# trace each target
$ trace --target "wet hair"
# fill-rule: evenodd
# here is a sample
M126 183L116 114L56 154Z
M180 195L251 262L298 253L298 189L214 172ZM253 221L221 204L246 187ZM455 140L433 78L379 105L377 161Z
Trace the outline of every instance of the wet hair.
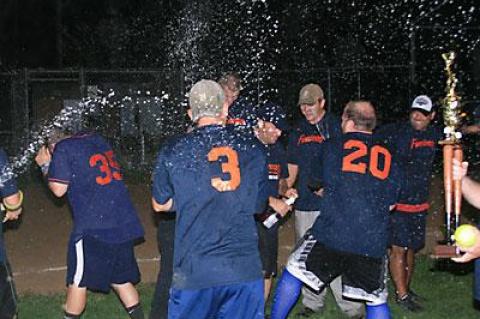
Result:
M372 132L376 125L376 117L375 110L373 106L370 101L362 100L354 100L347 103L344 111L344 115L348 119L353 121L357 129Z
M60 128L53 128L49 133L48 131L47 140L47 144L49 145L53 145L66 138L72 135L72 133L67 130Z
M222 87L226 87L232 91L236 92L242 90L241 79L240 75L236 72L231 71L224 73L218 81L218 82Z

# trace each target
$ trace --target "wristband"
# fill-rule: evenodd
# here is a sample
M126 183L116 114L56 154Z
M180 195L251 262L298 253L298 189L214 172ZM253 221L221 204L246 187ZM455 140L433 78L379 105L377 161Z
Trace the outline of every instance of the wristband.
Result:
M4 199L3 204L6 210L10 211L14 211L19 209L22 205L24 196L23 197L23 193L20 189L18 192L20 198L18 203L13 205L11 205L5 202L5 200Z

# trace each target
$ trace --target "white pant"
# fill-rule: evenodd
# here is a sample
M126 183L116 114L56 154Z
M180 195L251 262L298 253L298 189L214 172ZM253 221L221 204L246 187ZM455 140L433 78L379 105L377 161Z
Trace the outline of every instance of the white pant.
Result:
M336 277L330 284L330 288L338 306L349 318L361 318L364 314L364 303L343 299L342 294L342 286L341 277ZM305 236L306 231L310 229L315 221L320 215L320 211L305 211L295 210L295 236L297 241ZM316 311L321 311L324 306L327 289L323 289L320 293L316 293L315 291L305 286L302 289L303 298L301 303L306 307Z

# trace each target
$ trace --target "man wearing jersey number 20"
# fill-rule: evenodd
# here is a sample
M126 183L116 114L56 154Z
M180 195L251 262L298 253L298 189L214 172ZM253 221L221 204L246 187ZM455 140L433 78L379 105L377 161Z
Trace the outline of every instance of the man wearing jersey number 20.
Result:
M372 133L376 123L375 109L368 101L352 101L347 104L342 115L342 136L328 140L318 156L323 165L319 170L313 170L312 174L324 183L323 198L319 203L323 218L317 218L312 227L298 243L296 248L290 256L275 293L271 319L286 318L296 301L303 283L320 292L336 277L342 276L342 295L347 298L366 301L366 319L383 319L390 318L387 303L386 269L389 211L396 201L400 188L400 172L389 151L381 145L376 143Z
M174 250L174 269L168 311L168 318L220 318L239 319L264 317L263 282L254 214L260 212L267 201L266 185L268 178L265 150L253 134L244 133L224 125L227 111L224 107L224 94L220 85L210 80L201 80L192 87L189 97L189 114L196 126L193 131L169 141L160 149L153 177L152 202L154 210L158 212L175 209L177 213Z

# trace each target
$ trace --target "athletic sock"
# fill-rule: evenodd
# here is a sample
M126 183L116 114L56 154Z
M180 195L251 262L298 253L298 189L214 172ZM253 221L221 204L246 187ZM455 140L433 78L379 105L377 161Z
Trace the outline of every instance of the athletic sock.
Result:
M64 314L64 319L80 319L81 315L82 314L78 315L71 314L65 311Z
M135 305L127 308L126 309L131 319L144 319L144 315L142 305L139 303Z
M295 277L285 268L277 285L274 296L273 301L272 309L270 319L282 319L287 318L290 311L297 301L303 284L300 280Z
M391 319L390 312L387 302L379 305L366 305L366 319Z

